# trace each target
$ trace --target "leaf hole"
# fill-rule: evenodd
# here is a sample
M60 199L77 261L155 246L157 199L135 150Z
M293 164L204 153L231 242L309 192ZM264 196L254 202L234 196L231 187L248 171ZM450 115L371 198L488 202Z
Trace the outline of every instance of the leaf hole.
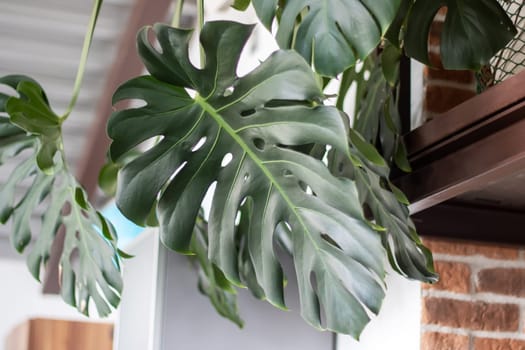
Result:
M318 283L316 275L314 271L310 271L309 280L310 280L310 284L312 288L317 294L318 292Z
M157 37L156 33L152 30L151 29L147 31L147 37L148 41L151 46L157 53L161 55L163 54L163 50L157 38Z
M78 248L74 248L71 252L70 257L69 255L69 260L71 267L75 273L76 274L78 274L80 266L80 255L79 250Z
M315 195L315 194L310 186L305 183L306 182L300 181L298 182L300 187L303 191L304 192L308 195L316 196Z
M331 245L341 250L342 250L341 248L334 239L333 239L326 233L321 233L320 237Z
M71 213L72 207L70 202L66 202L63 207L62 210L61 215L64 217L69 216Z
M126 99L120 100L115 103L113 107L117 110L130 109L138 109L146 107L148 105L147 101L146 101L142 99L132 98L128 98Z
M202 148L202 147L205 143L207 139L208 138L204 136L191 148L191 152L195 152Z
M265 141L263 139L259 138L255 138L253 141L253 142L255 146L258 150L263 151L265 148Z
M371 221L375 218L373 218L373 213L368 203L362 203L363 213L366 219Z
M235 226L239 226L241 219L241 211L237 211L237 213L235 219Z
M7 94L5 95L16 97L20 97L19 93L13 88L9 86L4 84L0 84L0 93Z
M167 187L169 183L171 183L176 176L183 170L187 163L187 161L185 161L181 164L180 164L174 172L169 178L166 182L165 186ZM162 196L162 191L159 191L157 194L156 199L159 200Z
M390 190L390 186L388 184L388 180L386 178L382 177L381 176L379 183L381 188L386 190Z
M276 227L274 237L278 245L287 255L291 255L293 251L293 243L291 237L292 233L292 229L289 223L285 221L281 221Z
M245 110L240 113L242 117L247 117L252 115L256 113L256 110L252 108L252 109Z
M284 169L282 173L283 173L283 176L288 177L293 177L294 175L291 170L287 169Z
M187 162L188 161L184 161L175 171L171 177L170 177L169 181L173 180L173 178L179 174L183 169L186 166Z
M249 173L245 173L243 178L244 182L248 181L248 180L250 177Z
M306 188L308 187L306 183L301 180L299 181L298 182L298 183L301 189L305 192L306 192Z
M223 96L226 97L230 96L234 93L234 89L235 90L233 86L231 86L227 87L224 91Z
M223 168L229 165L233 159L233 157L232 153L227 153L223 158L221 162L221 167L223 167Z

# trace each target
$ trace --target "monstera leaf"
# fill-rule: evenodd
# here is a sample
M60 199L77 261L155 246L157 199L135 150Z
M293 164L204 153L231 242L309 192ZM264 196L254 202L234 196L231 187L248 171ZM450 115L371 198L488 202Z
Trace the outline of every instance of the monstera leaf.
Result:
M276 0L252 0L253 5L260 19L270 29L274 18L278 12L280 17L276 38L281 48L292 48L298 52L307 60L312 63L318 73L327 76L335 76L356 63L357 59L364 59L371 51L375 49L395 17L402 0L290 0L281 2Z
M416 0L412 7L407 22L405 41L405 48L407 55L429 65L428 48L428 36L421 33L429 33L431 24L437 12L444 6L448 9L442 31L440 49L443 66L448 69L479 69L484 65L515 36L517 32L512 22L497 0ZM409 2L414 0L403 0Z
M152 209L156 207L163 243L179 252L191 253L192 234L201 203L211 186L215 184L208 228L209 258L232 284L252 286L255 295L262 295L275 306L285 308L283 293L284 276L274 250L278 227L288 232L299 285L302 315L313 326L357 336L369 320L369 312L378 313L384 294L384 252L379 234L371 229L363 215L355 184L348 179L333 177L322 162L308 155L292 150L292 146L315 143L329 145L350 156L346 135L339 113L335 108L318 105L323 95L308 64L294 51L277 51L251 73L240 78L236 74L238 59L251 30L250 26L232 22L210 22L203 27L200 39L205 52L205 66L201 69L194 67L188 56L188 43L193 32L157 24L153 28L160 47L156 50L148 39L148 27L140 33L138 41L139 52L151 76L138 77L122 85L114 95L114 102L129 99L144 101L144 106L115 112L108 123L108 133L113 140L110 151L115 162L151 138L158 140L154 146L123 168L119 175L117 203L122 212L136 223L145 224ZM256 281L246 281L247 276L255 276ZM326 315L321 323L321 306ZM242 213L237 225L236 219L242 207Z
M20 158L17 166L5 184L0 186L0 222L4 224L7 220L12 219L12 243L19 252L24 251L34 237L34 242L27 257L27 262L29 269L35 278L39 280L41 271L50 257L52 244L58 231L62 228L65 232L64 250L60 259L61 291L63 299L87 315L89 311L89 303L92 299L100 316L108 315L119 303L122 286L120 271L120 259L116 244L116 235L110 223L88 203L84 192L63 161L61 129L62 120L51 109L41 86L33 80L24 76L8 76L0 78L0 83L10 86L18 92L18 96L8 96L0 93L0 112L6 113L10 118L0 117L0 164ZM33 237L36 232L31 225L31 218L40 208L46 208L40 222L38 236ZM30 186L20 198L18 191L19 186L23 181L30 182Z

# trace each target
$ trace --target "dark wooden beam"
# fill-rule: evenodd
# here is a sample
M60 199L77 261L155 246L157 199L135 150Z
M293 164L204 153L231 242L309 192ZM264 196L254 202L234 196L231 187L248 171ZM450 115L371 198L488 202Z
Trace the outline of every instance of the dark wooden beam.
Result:
M90 196L94 196L97 186L98 173L105 161L105 157L110 141L106 134L106 125L112 110L112 96L117 87L132 77L140 75L143 69L143 65L136 52L136 34L141 27L160 21L165 21L172 0L136 0L131 11L129 21L119 39L117 53L108 73L106 82L96 108L96 114L87 141L82 159L78 167L77 173L79 180ZM50 259L47 265L43 288L44 293L56 293L60 292L59 281L59 261L63 247L64 233L59 233L55 240Z
M524 71L493 87L429 121L420 127L405 136L405 140L409 155L412 161L417 161L435 150L462 138L462 136L480 128L486 127L486 124L494 123L498 116L505 117L501 112L524 100L523 86L525 86L525 71Z
M525 86L525 71L473 98L410 133L406 137L409 155L414 171L395 180L411 201L411 212L416 213L467 192L482 187L489 182L509 175L525 167L525 94L522 87Z
M475 206L465 203L459 203L450 202L437 205L416 214L412 217L419 233L423 236L440 237L469 240L472 241L498 241L499 243L520 244L525 244L525 235L523 231L525 224L525 212L517 211L501 210L500 208Z

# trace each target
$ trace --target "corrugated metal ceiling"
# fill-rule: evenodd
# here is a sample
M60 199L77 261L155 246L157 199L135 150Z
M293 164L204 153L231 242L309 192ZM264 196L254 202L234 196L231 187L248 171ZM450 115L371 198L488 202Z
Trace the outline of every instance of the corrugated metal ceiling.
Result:
M59 113L64 112L70 99L85 33L91 10L92 2L85 0L0 0L0 76L17 73L29 75L39 81L46 91L54 110ZM87 131L95 116L96 103L105 81L105 77L116 52L116 43L128 19L134 0L106 0L102 7L87 67L84 81L78 103L73 113L64 126L66 150L73 171L86 144ZM7 256L6 245L9 226L0 226L0 258ZM0 167L0 183L10 175L10 167Z

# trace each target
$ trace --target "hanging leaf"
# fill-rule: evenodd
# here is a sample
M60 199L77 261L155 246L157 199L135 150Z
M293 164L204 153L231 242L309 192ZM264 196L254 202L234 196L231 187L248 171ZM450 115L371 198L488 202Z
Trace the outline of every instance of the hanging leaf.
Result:
M399 82L399 63L402 56L401 50L387 41L384 46L380 57L381 61L381 65L384 77L391 87L396 87Z
M298 52L313 65L319 74L332 77L342 72L347 68L354 65L358 59L364 59L379 44L381 39L396 16L401 0L290 0L281 2L264 0L251 0L260 19L270 29L272 21L278 10L282 11L276 36L280 48L292 48Z
M382 156L390 166L396 165L399 169L408 172L410 168L403 139L400 133L401 127L401 118L399 114L397 100L399 93L397 89L400 53L392 44L387 44L380 54L373 53L364 61L364 66L359 73L353 75L357 88L355 96L355 114L353 129L363 136L365 140L379 150ZM362 147L352 139L354 145L361 151L361 155L365 155L370 162L380 165L376 158L370 158L370 152L364 152ZM368 79L364 79L365 72L369 75ZM384 170L389 171L389 167L383 167ZM346 72L342 79L345 83Z
M336 150L332 150L329 154L329 163L334 174L350 178L356 182L361 203L368 208L369 213L376 226L376 230L382 235L382 242L387 252L391 266L399 273L409 278L429 283L437 282L437 275L434 270L431 252L422 243L410 218L407 199L399 189L388 181L388 168L379 168L370 164L369 160L356 150L352 154L360 160L359 164L349 161L348 157Z
M192 32L157 24L153 28L161 49L156 50L148 40L148 27L139 34L138 45L140 54L151 76L138 77L122 85L114 95L114 102L129 99L144 100L146 106L116 111L109 120L108 133L112 139L111 156L115 162L144 141L160 136L161 141L121 170L116 202L124 214L138 224L145 224L148 215L158 199L157 214L161 228L161 238L167 246L182 252L191 252L192 233L202 200L212 184L216 184L209 221L209 258L232 284L243 285L242 274L239 270L241 252L237 242L240 233L248 249L257 284L267 300L277 307L285 308L283 293L284 276L273 247L276 228L283 224L290 228L292 251L300 293L302 315L313 326L358 336L369 320L369 312L377 313L383 298L384 254L379 235L368 227L360 206L355 186L350 180L333 177L322 162L310 156L294 151L289 147L314 143L329 144L349 155L344 128L337 109L317 105L323 96L309 65L293 51L277 51L251 73L241 77L236 76L237 62L252 27L233 22L210 22L203 27L200 40L205 51L205 66L199 70L191 64L188 55L188 44ZM239 233L234 222L244 201L253 201L253 209L243 220L247 231ZM321 306L327 316L321 325Z
M201 212L197 218L191 244L191 251L195 256L191 258L195 263L197 269L199 290L210 299L212 304L220 315L229 319L242 328L244 323L238 313L237 301L235 288L225 277L222 272L216 266L212 264L208 257L208 243L207 224Z
M380 122L385 103L387 100L390 92L390 88L385 79L382 71L381 64L377 61L377 57L372 57L368 58L375 63L371 66L369 79L361 81L363 93L355 98L361 97L363 101L359 101L359 109L353 124L353 128L362 135L367 142L375 144L380 130Z
M11 218L13 227L11 238L13 245L21 253L34 241L27 259L29 269L35 278L39 280L41 271L49 259L53 242L58 231L64 228L65 232L64 249L60 259L60 272L61 292L63 299L87 315L89 311L89 302L93 300L99 315L106 316L119 304L122 282L120 271L120 259L116 245L116 235L112 226L102 215L95 210L87 200L84 192L63 161L61 127L62 120L51 110L45 94L40 85L30 78L23 76L7 76L0 78L0 83L9 86L17 91L18 96L2 95L0 111L6 113L10 118L0 117L0 159L3 163L20 155L21 159L7 181L0 188L0 221L4 223ZM41 218L38 233L31 226L32 217L39 207L44 205L45 211ZM15 193L22 181L32 182L20 199ZM20 153L25 150L33 150L29 157Z
M512 22L497 0L417 0L413 5L408 19L405 40L405 48L407 55L416 59L426 64L430 64L428 53L428 36L421 33L429 33L431 25L437 12L443 7L448 8L442 32L440 43L441 60L445 69L469 69L478 70L484 65L518 33Z

